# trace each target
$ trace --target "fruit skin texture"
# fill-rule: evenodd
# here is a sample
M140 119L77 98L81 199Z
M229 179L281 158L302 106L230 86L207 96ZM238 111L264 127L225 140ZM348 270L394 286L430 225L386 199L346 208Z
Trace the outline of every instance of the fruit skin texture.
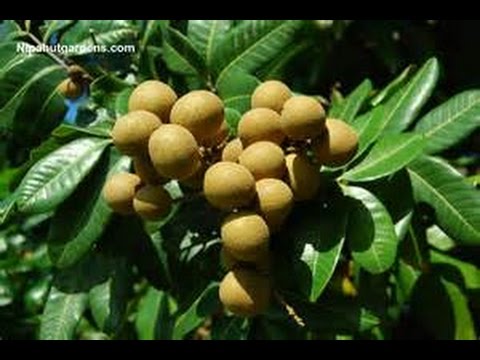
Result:
M166 124L157 129L151 136L149 140L148 147L150 158L155 168L160 175L169 178L182 180L192 175L200 167L200 155L198 145L193 136L189 131L180 125L170 124Z
M242 117L238 125L238 135L242 142L247 146L258 141L269 141L277 144L281 144L285 138L285 134L283 132L280 119L280 115L276 112L267 108L256 108L245 113Z
M281 147L271 142L261 141L248 146L242 153L239 158L239 163L247 168L252 174L257 181L263 178L282 178L286 170L284 153Z
M293 153L286 156L287 178L295 200L298 201L311 200L317 193L320 186L320 173L309 161L305 156Z
M147 147L150 135L162 124L159 118L152 113L142 110L138 110L129 113L117 119L111 133L114 145L117 147L119 151L126 155L133 156L144 156L147 152Z
M206 147L211 148L218 146L226 141L229 135L229 130L228 125L224 119L220 127L214 135L213 137L210 137L202 141L202 145Z
M279 179L265 178L256 182L256 187L258 207L261 214L269 226L270 232L277 231L284 222L290 212L293 205L293 195L292 191L286 183Z
M163 123L168 123L171 110L177 99L177 96L173 89L168 85L160 81L154 80L148 80L138 85L133 91L129 98L129 103L128 105L129 111L144 110L151 112L158 116Z
M166 183L169 179L164 178L160 175L158 173L155 169L148 156L138 156L133 158L133 165L134 171L141 179L143 183L148 184L162 184Z
M252 95L251 102L251 108L268 108L273 110L279 113L281 112L285 102L292 96L290 89L283 83L279 81L275 80L271 80L263 83L258 86L254 91Z
M137 191L133 200L133 206L136 213L146 220L158 220L168 214L171 208L172 200L168 192L164 189L162 185L146 185Z
M231 271L225 276L220 285L219 292L219 297L225 308L236 315L248 317L257 315L266 311L271 301L271 282L269 277L248 269L241 269L239 268Z
M119 172L109 177L106 182L103 189L102 194L106 202L113 211L120 214L125 215L134 214L133 201L137 188L141 185L141 180L137 175L125 172Z
M227 161L237 163L240 156L243 151L243 145L240 139L236 138L227 143L222 152L222 161Z
M206 199L211 205L220 209L228 210L249 205L254 200L255 194L255 180L252 174L244 166L235 163L222 161L215 164L208 169L204 176L203 189Z
M221 237L224 248L234 257L242 261L251 262L255 262L263 257L268 250L268 246L270 234L268 226L264 219L259 215L251 211L243 211L230 214L223 222L221 228Z
M314 98L306 96L294 96L285 102L281 115L281 122L284 133L290 138L296 140L302 140L319 136L325 130L325 112L321 104Z
M326 120L326 127L327 131L320 137L314 141L313 150L320 163L329 166L341 166L349 162L355 154L358 148L358 136L355 130L349 125L343 121L330 118Z
M65 79L59 84L57 88L58 92L62 94L65 97L69 99L74 100L78 98L82 95L83 89L81 83L75 82L70 79L70 78L66 78L68 79Z
M188 129L200 144L205 140L214 136L219 129L224 119L224 106L220 98L213 93L205 90L196 90L188 93L180 98L173 107L170 116L171 123L181 125Z

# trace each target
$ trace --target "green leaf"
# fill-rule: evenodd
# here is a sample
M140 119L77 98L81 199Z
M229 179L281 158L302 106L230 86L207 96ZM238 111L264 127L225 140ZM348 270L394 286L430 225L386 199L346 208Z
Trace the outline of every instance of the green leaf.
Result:
M242 114L251 108L251 95L260 82L256 77L245 72L240 69L232 69L217 85L217 89L221 97L224 101L225 106L236 110Z
M96 241L100 238L111 216L112 212L102 196L103 187L108 177L115 173L122 171L128 171L131 161L127 156L119 157L117 152L110 151L107 157L98 163L92 176L86 179L64 203L59 206L52 221L48 238L48 248L50 257L55 265L61 268L71 266L88 252ZM76 219L74 223L70 219Z
M73 339L74 332L79 321L87 305L88 297L87 293L65 293L53 287L50 292L41 320L39 336L40 340L68 340Z
M380 91L370 100L370 105L375 107L382 103L390 99L390 97L396 93L398 89L404 86L408 80L413 70L413 66L408 66L404 71Z
M370 94L372 90L372 84L370 80L366 79L356 88L341 102L331 108L328 117L340 119L348 123L351 123L360 109L367 99Z
M434 208L439 227L456 242L465 245L480 245L480 211L480 196L478 192L475 188L465 182L462 176L454 169L439 159L425 156L410 164L408 168L413 187L416 200L420 202L425 202Z
M352 198L352 207L349 212L346 240L352 252L352 256L356 263L369 272L374 274L378 274L384 272L392 266L396 257L398 242L393 222L387 210L377 197L363 188L349 186L345 188L345 194Z
M385 103L386 111L385 116L384 131L390 133L397 133L403 131L410 125L430 96L437 82L439 73L439 68L438 61L434 58L430 58L417 72L406 85L399 90Z
M98 106L103 107L110 111L111 115L119 115L117 110L118 108L118 99L120 94L127 93L128 91L129 95L133 89L130 84L111 74L108 74L95 79L90 86L90 90L92 99Z
M421 154L425 143L422 135L409 133L391 134L383 136L372 148L368 155L357 165L346 172L341 178L351 181L369 181L383 177L399 170L416 158Z
M480 290L480 269L475 265L444 254L438 251L432 251L430 253L430 258L435 270L439 272L443 277L448 278L450 277L452 282L454 282L462 288L470 290Z
M74 24L75 20L44 20L45 25L41 27L41 30L43 34L42 38L44 43L49 43L49 41L52 35L56 33L64 31L65 29Z
M212 325L211 336L211 340L245 340L247 337L248 323L247 319L236 316L226 317L228 316L224 316L214 321Z
M204 58L208 66L212 62L212 58L214 47L223 40L227 33L233 25L233 20L189 20L187 33L188 37L199 52Z
M85 178L100 158L101 155L110 142L110 140L95 138L86 138L76 140L56 150L35 164L26 175L17 189L18 199L17 203L20 211L27 213L37 213L49 211L53 209L71 195L80 182Z
M473 90L461 93L453 97L428 113L417 123L415 130L424 134L427 140L427 144L425 150L428 153L437 153L450 147L466 137L473 131L480 126L480 90Z
M416 283L420 276L421 272L403 260L399 259L395 276L396 278L397 296L397 300L401 306L409 300L415 287Z
M377 139L380 135L385 117L385 110L384 106L380 105L372 110L354 119L352 123L353 128L356 130L359 138L359 143L357 152L355 155L354 159L359 158Z
M455 246L455 242L436 225L433 225L426 230L427 241L430 245L435 248L446 252L452 250Z

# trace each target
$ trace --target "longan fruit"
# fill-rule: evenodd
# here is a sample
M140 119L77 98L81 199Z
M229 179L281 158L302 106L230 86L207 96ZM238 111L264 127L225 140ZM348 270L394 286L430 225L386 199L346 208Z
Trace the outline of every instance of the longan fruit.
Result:
M202 145L208 148L213 148L218 146L226 141L229 135L229 128L227 123L224 119L220 127L215 134L211 137L204 140L203 139Z
M205 90L196 90L188 93L180 98L173 107L170 116L171 123L181 125L188 129L200 144L206 139L213 137L219 129L224 119L224 107L223 103L219 97L213 93Z
M148 147L150 158L155 168L160 175L168 178L181 180L189 177L197 171L201 164L199 149L197 142L191 133L182 126L174 124L165 124L154 131L149 140Z
M233 213L226 217L221 227L221 237L222 243L226 250L233 256L241 261L254 262L263 257L268 250L268 246L270 234L268 226L264 219L256 213L251 211L241 211L237 213Z
M314 141L313 148L313 152L320 163L325 165L334 167L344 165L352 159L358 148L358 136L355 130L349 125L343 121L330 118L326 120L326 130L323 135Z
M134 214L133 201L137 187L139 187L141 183L141 179L137 175L125 172L120 172L115 174L114 174L108 178L103 188L102 194L109 207L115 212L124 215Z
M325 126L325 112L321 104L314 98L307 96L294 96L285 102L281 115L281 121L283 132L290 138L294 140L302 140L315 137L323 133Z
M271 232L278 230L288 216L293 206L293 193L289 186L284 182L282 180L270 178L265 178L256 182L256 187L258 208L261 214L267 223Z
M164 189L162 185L146 185L139 189L136 193L133 200L133 205L135 212L145 220L158 220L168 214L171 208L172 200L170 194Z
M129 111L144 110L148 111L159 117L162 122L167 123L169 122L170 113L173 106L177 99L177 96L174 90L168 85L160 81L154 80L147 80L138 85L131 94L129 98L128 107Z
M235 138L227 143L222 152L222 161L227 161L237 163L240 156L243 151L243 145L240 139L239 138Z
M190 176L186 178L179 181L180 184L192 189L197 190L202 189L203 185L204 176L207 169L207 166L202 160L201 163L197 170Z
M222 161L211 166L205 173L203 187L204 194L208 202L214 207L225 210L230 210L248 205L254 200L255 194L255 180L252 174L242 165L231 162Z
M220 258L222 265L225 269L229 271L238 268L245 268L252 269L262 274L269 274L271 271L271 264L272 260L271 257L271 253L267 251L258 259L254 262L248 262L242 261L236 258L227 250L223 246L220 252Z
M252 174L257 181L263 178L282 178L286 170L284 153L281 147L274 143L266 141L260 141L250 145L244 150L239 157L239 163L247 168Z
M270 80L264 82L257 87L252 94L251 103L251 108L268 108L280 113L285 103L292 95L290 90L287 85L282 82L275 80Z
M147 152L148 141L151 135L162 123L158 117L152 113L144 110L136 110L138 111L133 111L117 119L111 132L114 144L122 154L133 156L145 156Z
M134 171L141 179L143 183L148 184L163 184L169 181L160 175L155 169L149 157L147 156L137 156L133 158L133 167Z
M285 138L282 128L279 114L273 110L266 108L255 108L245 113L240 120L238 127L238 136L246 146L258 141L269 141L280 145Z
M77 99L81 96L83 92L83 88L81 83L75 82L70 79L71 78L66 78L58 85L57 90L57 91L61 94L66 98L73 100Z
M266 311L270 304L272 291L271 286L271 281L269 277L258 273L252 270L239 268L228 272L221 282L219 289L219 298L227 310L239 316L249 317L257 315Z
M311 164L309 160L303 155L292 153L285 156L287 171L287 178L295 200L298 201L310 200L316 195L320 187L320 174L317 168Z

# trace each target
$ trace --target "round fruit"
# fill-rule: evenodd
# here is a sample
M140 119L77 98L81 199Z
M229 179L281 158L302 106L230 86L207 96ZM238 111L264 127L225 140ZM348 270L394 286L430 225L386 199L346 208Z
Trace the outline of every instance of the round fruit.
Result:
M255 180L251 173L244 166L231 162L222 161L215 164L207 170L204 177L203 190L207 201L212 205L220 209L228 210L249 205L253 200L255 196Z
M325 125L325 112L322 106L318 101L311 97L305 96L294 96L285 102L281 115L281 122L284 133L290 138L296 140L301 140L309 138L313 138L319 135L324 131Z
M269 274L271 270L271 253L267 251L258 259L254 262L249 262L241 261L236 258L229 252L223 247L221 248L220 255L221 263L226 270L232 270L236 268L245 268L254 270L262 274Z
M164 189L162 185L146 185L137 191L133 200L133 206L136 213L146 220L157 220L167 215L171 208L172 200L168 192Z
M221 237L223 245L228 252L241 261L254 262L263 257L268 250L268 245L270 233L268 226L264 219L259 215L250 211L243 211L231 214L223 221L221 228Z
M268 108L280 113L283 107L285 102L292 96L290 89L283 83L279 81L274 80L270 80L263 83L258 86L252 94L251 103L251 108Z
M70 78L66 78L68 79L64 79L58 86L57 89L60 94L69 99L74 100L78 98L82 95L83 89L81 83L75 82L70 79Z
M234 163L238 162L239 157L243 151L243 145L240 139L236 138L227 143L227 144L223 150L222 153L222 161L234 162Z
M288 181L296 201L311 200L317 193L320 186L320 173L309 161L305 156L293 153L285 157L288 176Z
M231 271L225 276L220 285L219 292L219 298L226 309L238 316L254 316L262 313L266 311L270 303L271 297L271 283L269 277L248 269L236 269Z
M229 133L229 129L227 124L225 120L224 120L221 125L220 127L214 135L215 136L203 140L202 145L206 147L211 148L218 146L227 140Z
M145 156L147 152L147 147L150 135L162 124L158 117L152 113L142 110L137 110L129 113L117 119L111 133L112 138L115 145L123 154L131 156Z
M271 232L278 230L290 213L293 203L293 195L292 191L286 183L280 180L271 178L265 178L256 182L256 186L258 205L260 212L267 223Z
M358 136L355 130L345 122L335 119L326 119L326 128L327 130L322 136L315 140L313 148L315 155L321 164L334 167L343 165L349 162L355 154L358 148Z
M200 144L206 139L213 137L219 129L224 119L224 106L220 98L213 93L205 90L196 90L188 93L180 98L175 104L172 109L170 119L171 123L182 125L192 133Z
M281 144L285 138L285 135L282 130L280 119L280 115L276 112L267 108L256 108L245 113L242 117L238 125L238 135L242 142L247 146L255 142L263 140L273 142L277 144Z
M148 111L158 116L163 123L168 123L171 110L177 99L177 96L173 89L168 85L160 81L154 80L148 80L140 84L135 88L130 96L128 105L129 111L142 110Z
M106 202L113 211L120 214L126 215L134 213L133 202L137 187L139 187L141 183L141 179L137 175L125 172L121 172L113 175L107 179L103 189L103 196Z
M151 136L148 145L149 154L153 164L158 173L165 177L173 179L184 179L192 175L199 168L201 163L198 145L192 134L182 126L174 124L166 124L157 129Z
M207 169L207 167L203 160L198 168L192 175L187 178L183 179L179 181L180 183L181 184L189 188L197 190L202 189L203 185L204 176Z
M247 168L253 175L256 180L264 178L282 178L285 172L285 160L284 153L281 147L274 143L266 141L260 141L248 146L241 154L239 158L239 163Z
M149 156L138 156L133 158L133 165L134 171L141 179L143 183L150 184L161 184L166 183L169 179L164 178L158 174L150 160Z

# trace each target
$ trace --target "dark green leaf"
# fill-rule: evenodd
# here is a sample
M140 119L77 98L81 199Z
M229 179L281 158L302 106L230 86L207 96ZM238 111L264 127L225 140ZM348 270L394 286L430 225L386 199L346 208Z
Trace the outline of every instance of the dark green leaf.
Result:
M90 89L92 98L96 103L98 105L107 109L114 115L122 115L117 112L118 106L117 104L120 94L129 93L132 91L132 87L124 81L113 75L109 74L98 78L90 85Z
M242 114L251 108L250 99L251 99L251 95L256 87L260 84L260 81L255 77L239 69L232 69L217 85L217 89L224 102L225 106L236 110Z
M371 106L375 107L384 102L390 99L390 97L396 93L399 88L404 86L412 73L413 69L413 66L408 66L404 71L386 86L374 96L370 102Z
M227 123L229 129L229 133L234 136L238 133L237 132L238 124L241 118L241 114L237 110L230 108L225 108L225 120Z
M341 102L331 108L328 115L329 117L334 118L340 119L348 123L351 123L360 109L367 99L370 94L372 90L372 84L370 80L366 79L355 89Z
M245 340L247 337L248 323L247 319L235 316L229 317L225 316L215 320L212 325L211 336L211 340Z
M385 108L381 105L372 110L367 113L360 116L354 119L352 125L357 132L359 139L359 143L357 152L355 158L360 157L377 139L380 135L385 117Z
M199 52L204 58L207 65L211 63L214 47L222 41L233 24L233 20L189 20L188 25L188 31L187 33L188 37Z
M476 290L480 290L480 269L472 263L462 261L454 257L441 253L442 252L432 250L430 253L431 257L431 261L436 272L437 270L443 277L456 283L461 289Z

